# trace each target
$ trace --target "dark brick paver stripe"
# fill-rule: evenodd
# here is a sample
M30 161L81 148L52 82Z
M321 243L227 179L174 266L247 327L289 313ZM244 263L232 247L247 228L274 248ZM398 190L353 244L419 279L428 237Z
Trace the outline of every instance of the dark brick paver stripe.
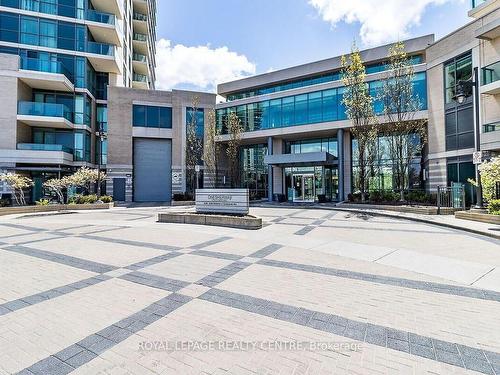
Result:
M183 255L183 253L173 251L162 255L142 261L132 264L124 268L134 270L138 270L152 265L157 264L170 259Z
M25 246L9 246L0 249L0 250L9 251L42 259L70 266L81 269L98 273L104 273L112 271L118 268L118 267L95 262L79 258L37 249L33 249Z
M119 277L124 280L152 287L169 291L175 292L191 284L184 281L176 280L164 277L153 275L146 273L136 271L131 273L125 274Z
M301 229L294 233L296 235L305 235L310 232L316 228L316 226L308 225L309 226L305 226Z
M221 237L210 240L191 246L190 247L190 248L197 249L202 249L209 246L229 240L232 237L223 236L225 237Z
M174 293L157 301L136 313L113 324L94 334L88 336L82 340L38 362L18 373L19 374L54 375L64 375L89 362L107 350L148 326L154 322L166 316L191 300L189 297Z
M399 278L350 271L346 270L294 263L267 259L261 259L257 264L269 266L296 270L327 275L389 285L438 293L454 295L492 301L500 302L500 293L488 290L465 287L422 281Z
M213 287L218 284L226 280L237 273L244 269L250 265L249 263L241 262L235 261L237 262L232 263L201 279L195 284L202 285L208 287Z
M212 251L202 250L195 250L190 253L191 255L195 255L209 257L221 259L232 260L239 260L243 258L244 257L239 255L226 253Z
M269 255L270 255L276 251L283 247L283 245L277 244L271 244L249 255L249 257L260 258L264 258Z
M94 240L99 241L108 242L118 244L128 245L132 246L149 248L166 251L176 251L182 248L174 246L166 245L162 245L154 243L145 242L120 239L112 238L101 236L96 236L85 234L75 236L77 237Z
M35 294L0 304L0 316L30 306L73 292L77 290L80 290L90 286L95 285L107 280L111 279L111 277L104 275L98 275L93 277L55 288Z
M200 299L230 307L293 323L363 342L395 350L487 374L495 374L494 369L500 366L500 354L450 342L440 340L378 325L354 320L340 316L282 304L259 298L218 289L211 289L199 297Z

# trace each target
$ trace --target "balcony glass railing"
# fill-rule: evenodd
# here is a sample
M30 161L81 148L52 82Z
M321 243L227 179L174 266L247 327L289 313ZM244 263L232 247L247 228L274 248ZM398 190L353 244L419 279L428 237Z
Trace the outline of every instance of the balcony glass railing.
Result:
M133 76L133 81L138 82L148 83L147 82L147 76L145 75L134 73Z
M90 53L97 54L101 55L114 56L115 53L114 46L112 45L102 43L92 42L88 42L87 45L87 52Z
M86 18L88 21L92 21L102 23L113 25L115 25L116 21L115 15L111 14L97 11L93 10L88 10L86 13Z
M138 53L134 53L133 56L133 61L143 62L146 63L147 61L147 56Z
M37 144L25 143L21 143L17 145L17 149L20 150L44 151L58 151L73 154L74 150L64 145L52 144Z
M147 15L146 15L139 13L135 12L133 15L133 19L135 20L142 21L147 21Z
M18 102L18 114L21 115L37 116L58 117L62 117L66 119L71 122L72 120L72 114L68 107L62 104L51 103L35 102Z
M474 8L486 2L488 0L472 0L472 8Z
M137 41L144 42L148 41L147 40L147 35L138 33L134 33L133 35L133 39Z
M71 75L68 69L66 69L62 63L58 61L53 61L45 60L34 58L21 57L21 64L20 68L24 70L36 71L50 73L64 74L67 78L71 80Z
M497 122L483 125L483 132L485 133L497 131L500 131L500 121Z
M482 68L482 85L486 85L497 81L500 79L500 61Z

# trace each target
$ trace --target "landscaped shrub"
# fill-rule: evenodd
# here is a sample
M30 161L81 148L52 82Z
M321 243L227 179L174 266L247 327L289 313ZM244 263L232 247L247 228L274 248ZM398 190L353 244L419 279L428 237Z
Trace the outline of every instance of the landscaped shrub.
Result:
M488 203L488 212L491 214L496 215L500 215L500 199L496 199L494 200L490 200Z
M383 193L380 191L373 191L369 193L369 200L373 202L381 202L383 199Z
M104 203L109 203L113 202L113 197L105 195L106 196L101 196L99 199Z
M173 194L173 200L176 201L192 201L193 199L193 195L189 193L177 193Z
M48 206L50 203L51 202L47 199L41 199L38 201L36 201L36 205L41 206Z
M6 207L10 205L10 203L8 199L0 199L0 207Z
M96 203L98 199L97 195L93 194L89 195L87 195L83 197L83 203L86 204L92 204Z
M75 194L68 199L68 203L71 204L83 204L84 202L84 196L81 194Z

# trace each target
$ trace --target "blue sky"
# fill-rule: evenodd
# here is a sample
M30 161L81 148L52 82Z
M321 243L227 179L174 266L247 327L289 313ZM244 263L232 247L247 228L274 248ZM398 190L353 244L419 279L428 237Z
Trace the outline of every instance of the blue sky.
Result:
M354 39L361 49L406 38L433 33L439 38L468 22L467 12L469 7L469 0L158 0L158 87L162 89L180 88L214 91L217 83L257 73L261 73L311 61L327 58L349 52Z

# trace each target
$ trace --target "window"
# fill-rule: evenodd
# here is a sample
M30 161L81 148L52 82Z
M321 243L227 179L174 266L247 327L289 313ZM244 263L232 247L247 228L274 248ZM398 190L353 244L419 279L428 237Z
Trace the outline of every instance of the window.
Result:
M57 47L57 26L56 22L52 21L40 20L40 46L55 48Z
M459 57L454 59L446 64L444 68L445 82L445 103L447 104L454 103L453 98L456 92L456 87L460 81L466 81L471 79L473 70L472 67L472 57L470 52L464 56Z
M36 18L21 16L21 43L25 44L38 45L39 43L39 26L38 19Z
M133 126L140 127L163 128L172 128L172 109L168 107L150 106L142 105L133 105Z
M17 16L11 15L7 13L0 13L0 40L14 43L18 43L19 27L19 17Z

